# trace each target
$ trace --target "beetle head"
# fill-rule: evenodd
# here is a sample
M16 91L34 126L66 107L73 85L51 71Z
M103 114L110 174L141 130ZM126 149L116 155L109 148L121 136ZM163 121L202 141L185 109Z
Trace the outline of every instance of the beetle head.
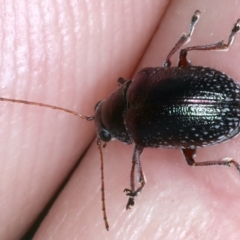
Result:
M128 144L132 143L132 140L127 129L125 125L124 119L127 108L127 102L125 96L125 94L130 83L130 81L125 81L127 82L120 86L105 100L98 102L95 107L95 113L94 118L95 120L96 132L98 136L102 141L107 142L115 138L119 140Z

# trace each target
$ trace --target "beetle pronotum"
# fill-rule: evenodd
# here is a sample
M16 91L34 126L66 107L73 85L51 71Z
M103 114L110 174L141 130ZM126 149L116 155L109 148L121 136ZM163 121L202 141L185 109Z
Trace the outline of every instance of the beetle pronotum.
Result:
M148 147L157 148L161 147L174 148L180 148L187 162L191 166L221 165L226 166L234 165L240 173L240 165L231 158L225 158L221 160L213 161L195 162L194 158L197 148L213 145L223 142L237 135L240 130L240 85L222 72L207 67L197 66L191 66L187 58L187 52L195 50L227 50L233 42L235 35L240 29L240 19L237 20L231 32L227 44L222 41L213 44L189 47L180 50L178 67L171 67L171 56L191 39L195 26L199 19L200 11L196 10L192 18L188 34L183 34L168 55L162 67L152 68L145 68L138 72L132 80L118 79L119 87L105 100L98 102L95 107L95 114L91 116L86 116L64 108L41 103L0 97L0 100L40 106L63 111L73 114L89 121L95 120L98 148L100 152L101 166L101 178L102 204L103 215L106 229L109 229L106 213L104 192L103 159L101 141L108 142L115 138L127 144L135 143L132 161L132 167L130 177L130 189L124 190L129 198L126 206L127 210L134 205L134 199L142 190L145 184L145 180L140 160L140 156L144 148ZM140 186L135 189L134 176L136 170Z

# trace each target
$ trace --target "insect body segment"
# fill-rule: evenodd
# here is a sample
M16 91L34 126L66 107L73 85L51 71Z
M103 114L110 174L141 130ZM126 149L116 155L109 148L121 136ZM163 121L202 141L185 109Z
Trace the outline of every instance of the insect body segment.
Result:
M208 68L191 66L184 67L158 68L147 68L140 71L135 77L129 88L127 95L129 106L125 118L127 129L130 131L135 143L143 147L158 147L181 148L196 148L216 144L222 142L235 135L239 132L238 127L240 123L240 89L238 84L227 76L219 71ZM144 85L144 91L141 90Z

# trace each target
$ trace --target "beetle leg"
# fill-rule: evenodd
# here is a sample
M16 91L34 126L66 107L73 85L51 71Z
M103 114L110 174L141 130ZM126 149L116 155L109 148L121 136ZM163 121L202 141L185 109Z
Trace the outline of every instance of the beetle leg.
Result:
M118 82L119 87L120 86L126 82L127 80L122 77L121 77L117 80Z
M240 29L240 19L238 19L236 23L235 23L230 35L227 43L224 43L224 41L220 41L216 43L212 44L205 45L199 46L188 47L181 50L180 52L178 66L184 66L188 65L187 54L188 51L199 50L228 50L230 45L233 43L235 35Z
M126 206L126 209L130 209L132 205L133 207L134 205L134 199L142 190L146 182L145 179L144 174L142 170L140 159L140 156L144 148L137 145L135 145L132 161L132 167L130 177L130 183L131 189L124 189L124 192L126 192L126 195L129 196L128 202ZM137 174L138 182L140 183L140 187L135 190L134 176L135 168L137 168Z
M188 34L182 34L182 35L176 44L170 52L167 57L166 60L163 65L165 67L169 67L171 66L171 62L170 60L174 53L178 50L185 44L190 41L192 35L196 24L198 22L200 15L201 12L198 10L197 9L192 17L190 25L189 32Z
M220 160L210 161L199 162L195 162L194 158L196 154L196 149L182 149L182 151L186 160L188 164L188 165L193 166L201 166L218 165L228 166L230 167L232 163L235 166L239 173L240 175L240 164L231 158L225 158Z

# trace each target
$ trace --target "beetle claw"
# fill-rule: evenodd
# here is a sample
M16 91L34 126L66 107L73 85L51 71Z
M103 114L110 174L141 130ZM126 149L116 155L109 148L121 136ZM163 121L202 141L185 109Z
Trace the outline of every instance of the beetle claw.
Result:
M135 205L134 199L137 195L138 193L137 191L133 191L129 189L124 189L124 192L126 192L126 196L129 196L128 202L126 206L126 210L131 209L131 207Z
M125 189L122 191L128 193L125 195L130 196L129 194L132 194L133 191L129 189L125 188L127 189Z
M135 197L137 196L138 192L139 191L133 191L129 189L124 189L124 192L126 192L126 196Z

